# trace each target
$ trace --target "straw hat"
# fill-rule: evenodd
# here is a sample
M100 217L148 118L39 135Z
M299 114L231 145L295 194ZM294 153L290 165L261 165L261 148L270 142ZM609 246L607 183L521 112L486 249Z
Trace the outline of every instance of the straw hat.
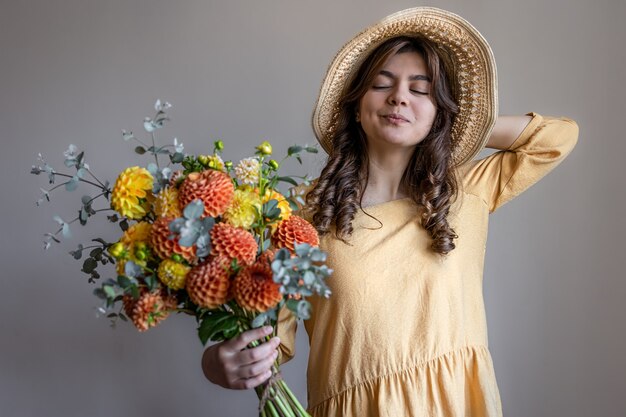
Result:
M330 65L322 85L313 115L313 126L315 134L326 152L330 153L338 119L339 107L338 101L344 89L352 80L361 65L373 50L388 39L400 36L419 36L432 41L437 47L437 51L445 66L459 110L452 127L453 155L455 165L460 165L473 159L484 147L497 117L497 75L495 62L491 48L483 37L469 22L457 15L440 9L428 7L416 7L395 13L364 30L342 47Z

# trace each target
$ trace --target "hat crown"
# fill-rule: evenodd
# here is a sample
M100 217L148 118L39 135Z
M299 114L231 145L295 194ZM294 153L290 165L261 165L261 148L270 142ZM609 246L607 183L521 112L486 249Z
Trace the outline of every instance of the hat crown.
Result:
M339 115L339 100L345 87L352 79L366 58L380 45L388 39L402 36L421 37L429 40L436 45L438 54L442 60L452 84L452 91L459 108L459 112L452 126L453 159L456 165L469 161L484 147L497 117L497 74L495 62L491 48L482 35L467 21L454 13L431 7L417 7L400 11L386 17L377 23L365 29L344 45L336 55L329 67L321 88L312 119L314 131L323 148L329 153L332 148L332 139L336 131Z

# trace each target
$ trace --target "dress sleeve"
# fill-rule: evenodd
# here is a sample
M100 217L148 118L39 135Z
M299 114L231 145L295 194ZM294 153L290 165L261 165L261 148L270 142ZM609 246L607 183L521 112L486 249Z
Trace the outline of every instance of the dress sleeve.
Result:
M573 120L566 118L544 117L536 113L527 113L533 118L519 136L511 145L509 149L496 152L482 159L471 161L461 167L459 171L464 191L482 198L489 208L490 213L526 190L553 169L569 154L576 144L578 136L578 126Z
M297 318L290 312L286 306L283 306L279 312L277 324L277 335L280 339L278 362L282 364L292 359L295 355L295 341L297 326Z

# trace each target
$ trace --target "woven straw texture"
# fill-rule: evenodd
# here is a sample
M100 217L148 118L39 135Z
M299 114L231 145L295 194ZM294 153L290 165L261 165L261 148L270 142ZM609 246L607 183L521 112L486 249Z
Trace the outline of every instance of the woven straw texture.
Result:
M339 112L338 101L345 86L349 84L362 63L375 48L390 38L401 36L417 36L425 38L435 43L453 86L453 93L460 109L452 128L453 154L455 165L460 165L474 158L484 148L497 117L497 74L494 57L490 47L484 38L469 22L457 15L440 9L427 7L417 7L395 13L363 31L343 46L330 65L320 91L312 122L314 131L324 150L329 154L332 147L332 139L336 129Z

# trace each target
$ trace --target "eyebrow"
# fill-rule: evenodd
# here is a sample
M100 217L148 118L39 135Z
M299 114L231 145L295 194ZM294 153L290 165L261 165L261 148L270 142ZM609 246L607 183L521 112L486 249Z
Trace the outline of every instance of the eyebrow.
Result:
M429 82L431 82L431 78L425 75L424 75L418 74L420 75L412 75L409 77L409 81L423 80ZM390 72L385 70L381 70L379 74L387 77L392 79L396 79L397 78L394 74Z

